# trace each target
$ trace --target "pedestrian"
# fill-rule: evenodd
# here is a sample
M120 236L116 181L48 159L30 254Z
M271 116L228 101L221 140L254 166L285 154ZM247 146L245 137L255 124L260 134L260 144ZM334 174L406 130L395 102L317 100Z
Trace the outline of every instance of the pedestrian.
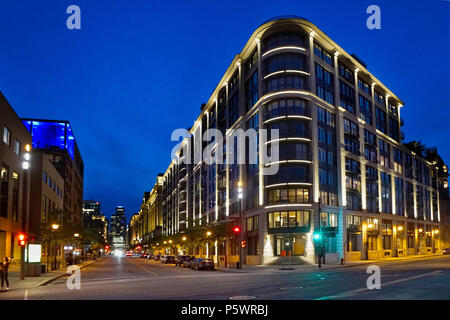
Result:
M7 256L6 258L5 256L3 263L2 261L1 269L0 274L1 272L1 290L3 290L5 280L6 282L6 290L9 290L8 271L10 261Z

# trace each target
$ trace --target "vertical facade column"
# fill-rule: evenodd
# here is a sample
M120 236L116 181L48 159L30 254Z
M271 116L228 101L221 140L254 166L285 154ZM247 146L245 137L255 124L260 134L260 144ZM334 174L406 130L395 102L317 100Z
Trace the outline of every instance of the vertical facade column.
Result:
M261 101L259 108L257 112L258 116L258 128L260 129L258 133L259 135L258 139L259 149L259 205L262 206L265 200L264 187L264 181L263 170L264 166L263 159L263 154L264 146L261 137L261 129L266 129L263 126L263 106ZM258 101L263 95L263 81L262 62L261 41L257 38L256 40L257 44L258 66L257 73L258 71Z
M229 175L229 164L225 162L226 178L226 201L225 199L226 207L226 216L229 216L230 212L230 196ZM224 140L226 141L228 134L228 130L230 126L230 120L228 116L229 112L229 104L228 100L229 96L228 91L228 83L225 83L226 93L226 110L225 114L226 118L226 127ZM229 149L229 147L227 143L225 151L228 156L229 152L228 147ZM227 156L224 157L227 158Z
M313 169L312 176L313 183L312 191L314 202L319 202L319 180L318 151L318 137L317 114L317 107L314 98L311 102L311 114L312 118L311 129L312 161L312 165ZM309 82L309 91L315 95L316 89L315 80L314 45L314 39L315 33L313 30L309 35L309 67L310 71Z
M336 143L337 147L336 154L337 176L338 184L337 183L338 201L338 206L346 206L346 197L345 174L345 158L344 151L342 147L344 144L344 140L343 115L345 111L340 105L340 93L339 80L338 57L340 53L337 50L334 54L334 67L335 71L334 86L335 95L336 111L336 127L337 131L336 136ZM344 212L341 210L341 215Z

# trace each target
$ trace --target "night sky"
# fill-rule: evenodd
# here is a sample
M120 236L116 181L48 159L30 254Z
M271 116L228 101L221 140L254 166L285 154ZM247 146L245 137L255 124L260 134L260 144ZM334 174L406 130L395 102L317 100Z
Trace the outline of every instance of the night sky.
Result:
M228 1L70 0L34 1L0 0L0 89L20 117L70 120L85 164L84 198L100 201L104 213L109 217L117 205L124 205L128 217L139 210L143 192L150 190L159 172L164 172L170 161L170 152L174 144L169 138L173 129L190 127L199 114L201 102L206 102L235 55L240 52L255 29L269 18L285 14L301 16L311 21L349 53L356 53L367 65L371 72L406 103L402 111L406 141L419 140L429 146L436 146L444 160L450 163L450 106L449 76L450 72L450 1L427 0L391 1ZM381 7L381 30L366 29L366 7L375 3ZM66 7L76 3L81 9L81 30L66 29Z

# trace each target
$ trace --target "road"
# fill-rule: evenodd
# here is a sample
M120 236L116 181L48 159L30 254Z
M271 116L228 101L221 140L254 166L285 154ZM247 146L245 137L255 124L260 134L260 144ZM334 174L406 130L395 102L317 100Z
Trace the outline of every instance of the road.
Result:
M368 290L366 286L367 279L370 275L366 273L367 266L361 266L324 270L297 267L297 270L282 270L274 268L248 273L240 273L217 271L197 271L163 264L145 259L130 258L105 257L81 270L81 289L69 290L66 285L67 277L59 279L45 286L26 290L13 290L0 293L0 299L47 299L51 300L68 299L100 300L111 299L215 299L225 300L238 296L253 297L257 299L404 299L450 299L450 256L431 259L420 259L412 261L402 261L379 264L381 271L381 290Z

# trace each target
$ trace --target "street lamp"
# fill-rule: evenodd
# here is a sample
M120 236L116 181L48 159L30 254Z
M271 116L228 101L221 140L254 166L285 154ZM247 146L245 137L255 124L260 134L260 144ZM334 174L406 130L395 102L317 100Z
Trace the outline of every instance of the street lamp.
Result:
M57 243L56 241L56 237L54 237L54 269L58 269L55 267L57 266L56 247ZM51 227L52 227L53 231L55 231L59 229L59 224L57 223L53 223Z
M76 237L79 237L79 235L80 234L76 233L75 232L74 237L78 238Z
M243 189L243 185L242 181L238 181L237 183L238 189L238 199L240 200L239 203L239 226L241 225L242 221L242 209ZM239 268L242 269L242 264L243 260L242 253L242 246L239 246ZM239 232L239 243L242 243L242 234L243 233Z
M187 239L186 235L185 237L184 235L182 238L182 241L186 241Z
M206 235L208 236L208 237L212 235L212 232L211 231L207 231Z

